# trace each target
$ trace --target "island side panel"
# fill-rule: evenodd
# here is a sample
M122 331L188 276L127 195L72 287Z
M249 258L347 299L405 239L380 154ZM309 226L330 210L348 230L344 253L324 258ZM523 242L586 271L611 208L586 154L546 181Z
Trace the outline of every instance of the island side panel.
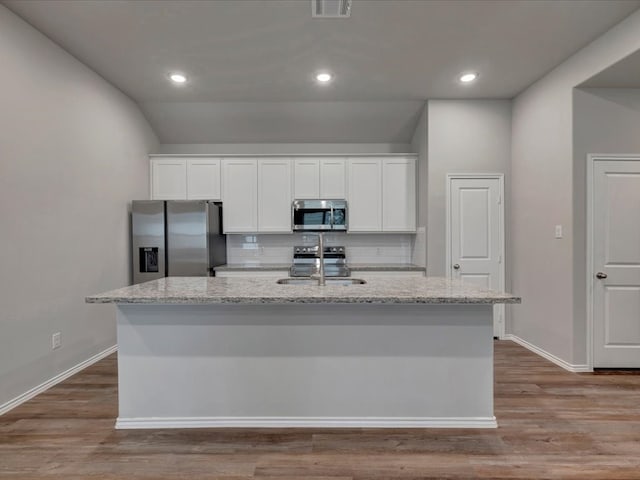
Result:
M432 426L495 427L493 412L493 364L492 305L384 305L356 304L228 305L122 305L118 306L119 428L242 426L252 427L323 426L354 426L425 427Z

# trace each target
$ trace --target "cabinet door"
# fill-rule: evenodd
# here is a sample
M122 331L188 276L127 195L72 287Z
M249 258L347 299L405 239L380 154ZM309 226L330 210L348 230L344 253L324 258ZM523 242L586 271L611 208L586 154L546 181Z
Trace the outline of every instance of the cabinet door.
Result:
M198 158L187 160L187 199L221 200L221 160L218 158Z
M258 232L279 232L288 233L292 232L291 218L292 188L291 159L285 158L263 159L258 162Z
M320 198L327 199L346 199L346 172L345 159L341 158L327 158L320 161Z
M320 160L311 158L303 158L294 160L294 199L316 199L320 198L320 168Z
M382 187L382 215L383 221L382 230L389 232L416 232L416 189L415 160L407 158L390 158L383 160Z
M258 227L257 216L257 159L223 159L223 228L225 233L248 232L256 232Z
M186 159L182 158L156 158L151 160L151 199L158 200L183 200L187 198L187 168Z
M348 232L374 232L382 230L381 188L382 172L380 159L374 158L350 158L348 162Z

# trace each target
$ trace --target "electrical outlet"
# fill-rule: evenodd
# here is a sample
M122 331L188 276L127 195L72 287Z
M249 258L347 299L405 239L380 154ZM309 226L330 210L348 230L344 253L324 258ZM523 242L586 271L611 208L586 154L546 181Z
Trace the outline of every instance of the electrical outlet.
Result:
M61 347L61 332L57 332L52 335L51 341L51 345L52 351Z

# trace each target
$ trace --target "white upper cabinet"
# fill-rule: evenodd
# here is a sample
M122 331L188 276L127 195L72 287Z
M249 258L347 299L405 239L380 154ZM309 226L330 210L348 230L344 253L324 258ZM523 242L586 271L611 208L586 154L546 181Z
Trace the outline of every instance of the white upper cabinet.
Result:
M177 157L166 157L151 158L151 199L167 200L195 199L222 200L224 204L223 220L225 233L251 233L262 232L291 233L291 203L293 199L348 199L348 232L416 232L416 161L414 156L360 156L347 158L330 156L290 157Z
M224 159L222 168L223 172L223 228L225 233L233 233L256 232L258 228L258 205L257 201L258 191L258 160L250 158L240 158L236 159Z
M187 199L221 200L221 162L220 158L196 158L187 160Z
M288 158L271 158L259 160L258 165L258 232L273 232L288 233L292 232L291 217L292 191L292 161Z
M320 196L317 198L328 199L346 199L346 163L344 158L325 158L320 160Z
M294 199L346 199L346 163L344 158L299 158L294 161Z
M415 158L383 158L382 163L382 230L386 232L416 232L416 171Z
M221 200L221 160L217 158L190 158L169 157L165 158L151 158L151 199L168 200L202 199L211 200Z
M312 158L299 158L294 160L294 199L316 199L320 198L320 160Z
M151 199L162 200L179 200L187 198L187 170L186 159L182 158L159 158L151 160Z
M382 231L382 168L381 160L377 158L368 158L349 158L348 163L348 232L378 232Z

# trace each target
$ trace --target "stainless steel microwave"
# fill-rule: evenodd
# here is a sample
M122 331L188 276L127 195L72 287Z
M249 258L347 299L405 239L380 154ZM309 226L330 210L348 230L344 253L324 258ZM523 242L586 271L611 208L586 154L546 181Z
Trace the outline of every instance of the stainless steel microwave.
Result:
M346 200L319 200L294 200L292 204L292 227L293 231L346 231L348 224L348 217L347 204Z

